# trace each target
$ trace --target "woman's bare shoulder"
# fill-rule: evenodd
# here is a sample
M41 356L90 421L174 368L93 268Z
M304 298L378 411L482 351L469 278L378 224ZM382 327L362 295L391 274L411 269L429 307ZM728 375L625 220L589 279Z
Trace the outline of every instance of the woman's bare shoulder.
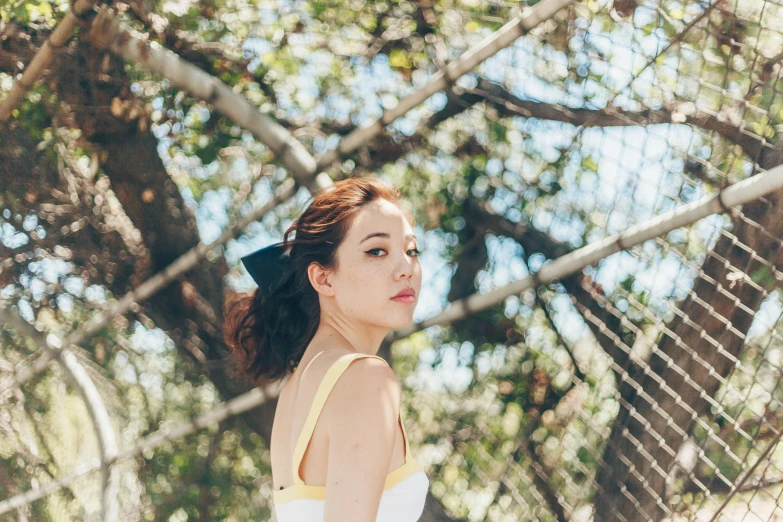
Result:
M326 405L329 411L323 411L330 419L336 412L338 418L344 418L364 414L363 409L370 409L387 405L391 402L398 406L401 398L401 385L395 373L385 360L369 357L354 359L342 372L332 389Z
M394 393L395 387L399 387L399 382L395 373L385 360L372 357L361 357L353 361L344 369L331 391L325 406L337 403L340 408L345 400L351 401L352 394L364 389L379 392L382 384ZM337 340L331 340L312 347L315 355L309 359L313 362L305 370L308 375L305 380L319 383L325 376L327 371L341 358L356 353L348 344Z

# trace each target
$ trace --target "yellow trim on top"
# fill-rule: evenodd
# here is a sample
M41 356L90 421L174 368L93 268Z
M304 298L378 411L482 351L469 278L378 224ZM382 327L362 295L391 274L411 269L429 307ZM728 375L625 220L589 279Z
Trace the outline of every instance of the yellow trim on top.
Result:
M374 358L385 361L382 357L361 353L353 353L340 357L331 365L320 383L304 424L301 430L294 449L293 457L294 485L305 486L304 482L299 475L299 468L305 452L313 433L318 419L323 409L325 403L336 382L352 361L361 358Z
M327 398L340 376L353 360L366 357L385 360L381 357L367 354L356 353L342 356L330 366L318 387L316 394L296 443L293 456L294 484L284 489L273 491L275 505L298 499L325 500L326 486L306 485L299 475L299 469L302 459ZM410 448L403 416L401 409L397 420L402 429L404 444L404 464L387 474L384 486L384 491L394 487L413 474L419 471L424 471L418 461L410 456ZM325 352L319 352L310 362L314 360L319 355Z
M274 491L273 499L275 504L281 504L298 499L319 500L325 500L326 486L296 484L281 490ZM406 463L387 474L384 486L384 491L393 488L418 471L424 470L416 459L412 458L406 462Z

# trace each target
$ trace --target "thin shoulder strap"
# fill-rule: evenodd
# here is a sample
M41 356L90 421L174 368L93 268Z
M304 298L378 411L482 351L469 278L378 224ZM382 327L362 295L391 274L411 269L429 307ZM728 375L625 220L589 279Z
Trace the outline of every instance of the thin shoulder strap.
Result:
M306 366L304 368L301 375L305 374L304 373L307 369L315 360L318 356L325 352L325 349L314 356L313 357L310 362L308 362Z
M326 400L331 391L339 378L353 360L361 358L376 358L386 361L381 357L367 354L357 353L353 353L338 358L330 367L327 371L317 390L316 394L303 427L298 438L294 451L293 458L293 468L294 483L297 485L304 485L304 481L300 478L299 468L306 449ZM407 438L406 436L406 463L407 461Z

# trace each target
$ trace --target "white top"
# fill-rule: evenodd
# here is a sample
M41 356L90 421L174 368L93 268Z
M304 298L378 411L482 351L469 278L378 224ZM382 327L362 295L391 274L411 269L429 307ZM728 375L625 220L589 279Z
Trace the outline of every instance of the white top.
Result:
M296 444L293 457L294 485L284 489L274 491L274 506L277 522L322 522L324 515L324 503L326 488L322 486L306 485L299 475L299 466L327 397L340 376L353 360L366 357L383 358L367 354L355 353L341 356L327 371L316 393L314 400ZM402 427L405 449L404 464L387 474L377 516L375 522L416 522L423 512L429 485L429 479L415 458L410 456L410 451L401 412L398 421Z

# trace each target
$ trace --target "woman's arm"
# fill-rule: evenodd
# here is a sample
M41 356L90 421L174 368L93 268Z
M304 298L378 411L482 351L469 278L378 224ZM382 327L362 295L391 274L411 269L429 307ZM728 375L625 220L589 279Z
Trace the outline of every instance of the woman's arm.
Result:
M326 417L329 442L325 500L324 522L375 522L395 442L401 395L401 386L395 373L385 361L372 358L361 358L351 362L333 388L322 412Z

